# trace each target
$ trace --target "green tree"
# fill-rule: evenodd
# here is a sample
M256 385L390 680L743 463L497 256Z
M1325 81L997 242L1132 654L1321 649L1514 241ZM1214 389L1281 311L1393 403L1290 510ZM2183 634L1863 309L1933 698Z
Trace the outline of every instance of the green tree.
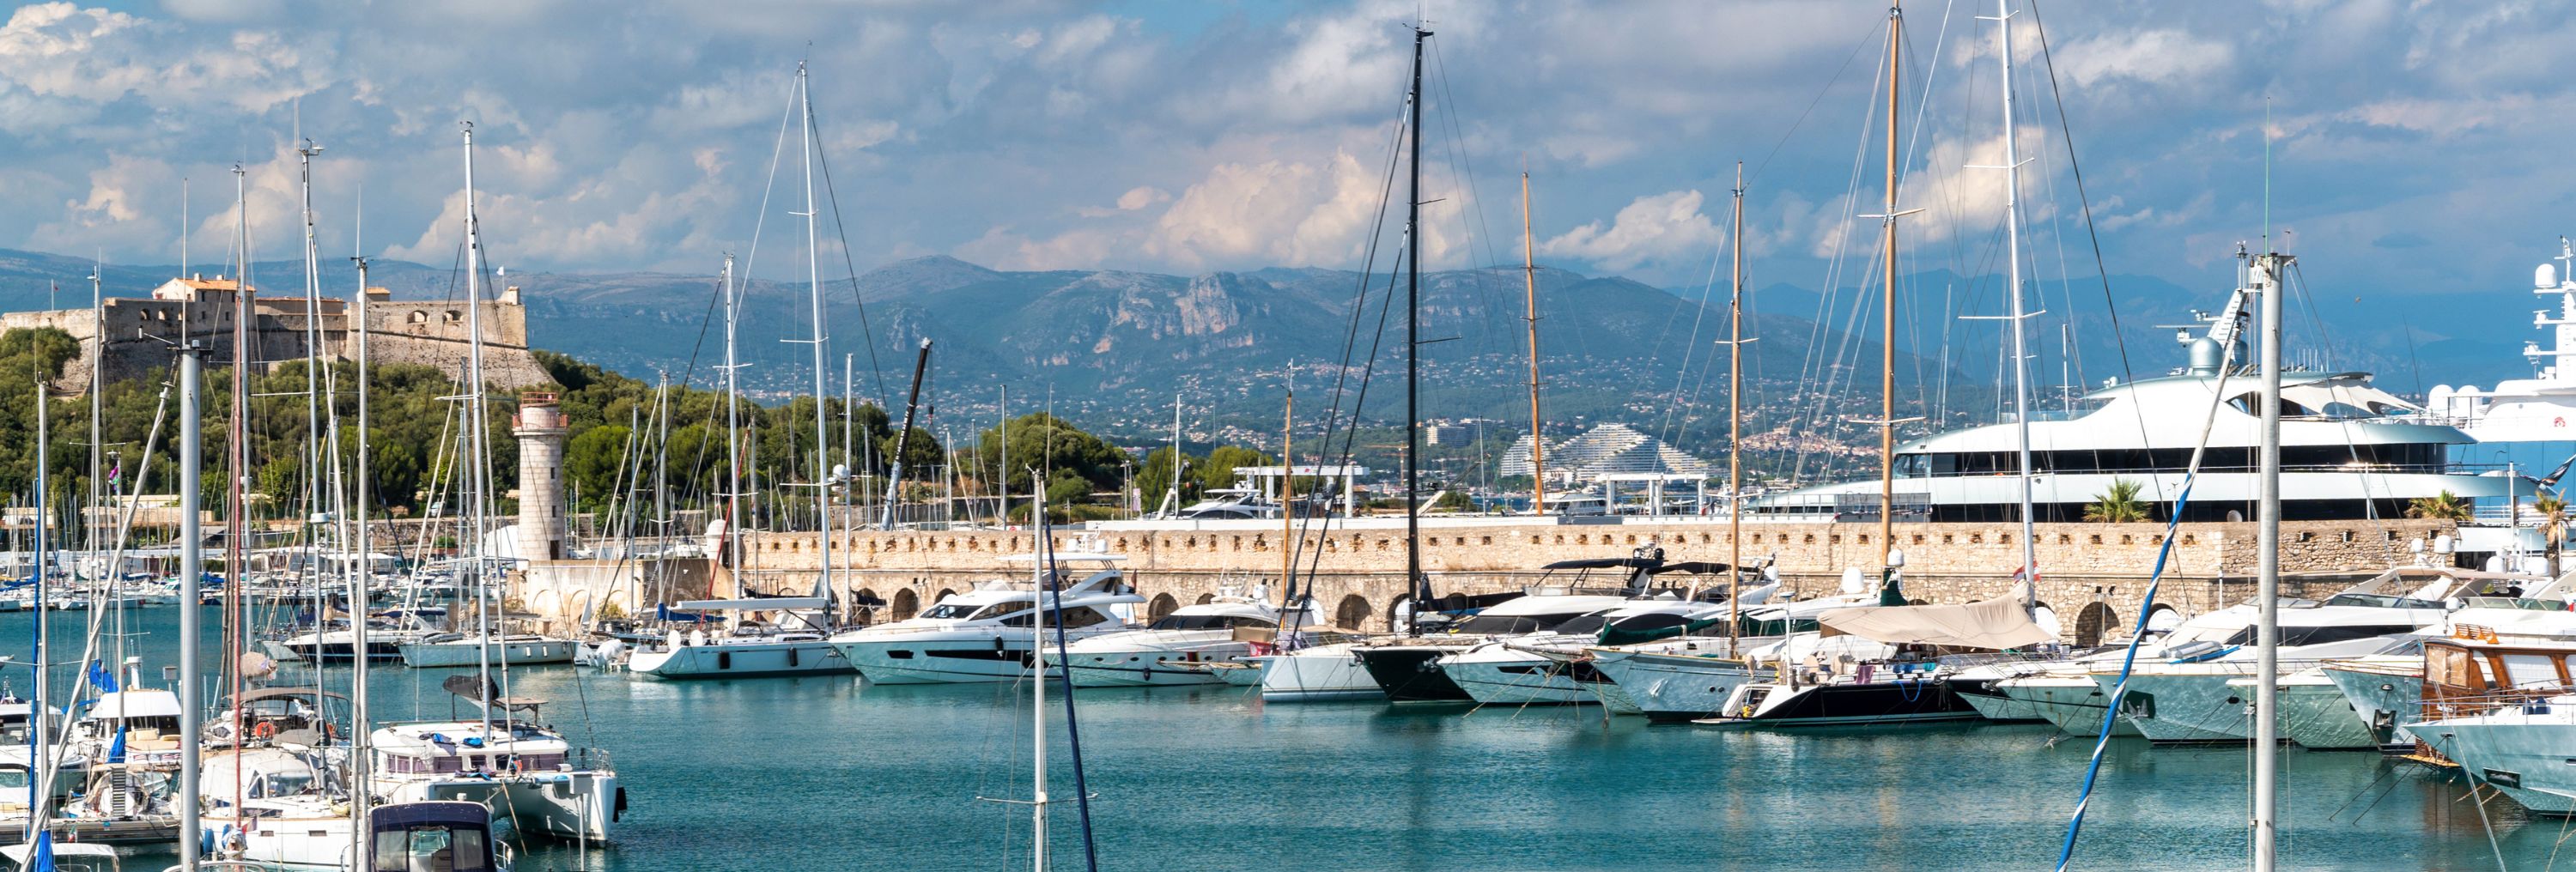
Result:
M570 486L583 496L586 503L593 508L605 507L621 484L632 486L634 482L625 480L626 459L632 447L633 430L621 425L594 426L568 442L564 452L565 478Z
M1147 511L1151 512L1160 507L1174 480L1175 450L1168 446L1154 450L1139 462L1135 470L1136 486ZM1187 504L1196 497L1198 490L1193 474L1199 462L1185 453L1179 453L1181 490L1175 510Z
M2097 495L2096 500L2085 506L2083 518L2087 522L2118 523L2149 521L2149 506L2139 498L2141 487L2139 482L2116 477L2104 493Z
M2471 502L2446 490L2434 496L2412 499L2405 511L2405 516L2409 518L2463 522L2470 520L2472 516Z
M1253 449L1227 445L1214 448L1203 462L1197 465L1195 476L1203 491L1231 487L1236 483L1236 469L1243 466L1271 465L1277 463L1273 457Z
M1051 415L1041 412L1018 417L1009 422L1007 461L999 428L988 428L980 434L974 457L979 475L997 480L1015 494L1030 491L1030 467L1073 473L1087 481L1092 490L1116 489L1128 455L1104 441Z

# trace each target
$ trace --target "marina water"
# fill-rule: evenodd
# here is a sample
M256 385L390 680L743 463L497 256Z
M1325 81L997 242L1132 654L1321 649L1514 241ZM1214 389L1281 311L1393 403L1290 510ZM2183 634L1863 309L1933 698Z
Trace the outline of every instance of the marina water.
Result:
M1876 730L1733 731L1605 718L1597 707L1506 709L1371 703L1267 705L1241 687L1086 690L1076 698L1103 869L1285 870L2044 869L2052 866L2092 743L2040 726L1972 725ZM979 800L1029 797L1029 707L1025 685L867 686L855 677L657 682L563 667L512 670L514 695L547 699L542 715L575 743L609 749L632 801L613 849L537 841L521 848L518 870L920 870L1025 868L1029 827L1027 807ZM2495 869L2480 811L2456 779L2372 754L2284 749L2285 869ZM2130 738L2113 744L2076 859L2082 869L2216 869L2245 864L2248 751L2242 746L2154 748ZM453 671L376 667L370 700L379 718L466 716L471 707L438 687ZM2575 826L2492 800L2484 812L2511 868L2541 868ZM1080 869L1079 831L1059 709L1051 710L1055 868ZM151 685L176 658L176 606L129 611L130 645ZM76 658L88 615L64 612L52 618L57 661ZM30 615L0 615L0 651L26 663ZM75 666L54 672L57 694L76 686ZM159 869L170 857L128 858L128 869ZM5 670L14 691L29 692L27 669ZM325 683L345 688L347 668L331 666Z

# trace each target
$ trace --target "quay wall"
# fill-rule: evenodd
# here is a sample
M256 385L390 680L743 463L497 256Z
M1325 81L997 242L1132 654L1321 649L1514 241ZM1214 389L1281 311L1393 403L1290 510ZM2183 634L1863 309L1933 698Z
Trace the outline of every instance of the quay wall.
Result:
M1724 523L1425 526L1421 562L1436 591L1479 593L1519 589L1542 576L1537 567L1559 560L1624 556L1651 542L1664 547L1667 560L1727 561L1734 546ZM1033 550L1033 533L1003 530L898 531L834 533L835 586L846 596L885 601L869 618L895 620L980 581L1025 573L1000 558ZM2063 524L2037 525L2038 599L2056 612L2068 641L2095 642L2134 622L2167 530L2162 524ZM1232 525L1220 529L1146 528L1054 532L1055 547L1070 548L1083 536L1128 559L1123 566L1153 615L1213 597L1222 587L1274 583L1281 568L1281 530ZM1964 602L2005 594L2022 559L2018 524L1914 523L1896 527L1896 545L1907 554L1905 593L1919 602ZM2285 522L2282 547L2285 594L2317 596L2411 559L2412 541L2457 531L2448 521ZM1318 603L1332 622L1352 629L1384 629L1405 593L1402 529L1370 527L1326 533L1315 583ZM1860 567L1875 584L1879 550L1875 523L1765 523L1744 525L1746 562L1774 556L1786 590L1801 599L1836 593L1843 567ZM2178 527L2158 600L2187 617L2250 597L2257 560L2256 523L2192 523ZM815 533L747 533L740 567L717 585L728 592L734 580L762 594L811 591L821 552ZM1299 572L1317 549L1306 537Z

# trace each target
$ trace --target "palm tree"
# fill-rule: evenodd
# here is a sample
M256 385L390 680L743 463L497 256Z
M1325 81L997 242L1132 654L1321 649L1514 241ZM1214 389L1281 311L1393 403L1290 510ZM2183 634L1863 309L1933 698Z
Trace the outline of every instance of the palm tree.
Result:
M2410 502L2404 514L2407 518L2462 522L2472 520L2472 505L2465 499L2445 490L2432 497L2416 498Z
M2097 495L2096 501L2085 505L2083 520L2090 522L2116 523L2148 521L2149 510L2147 504L2137 498L2141 489L2140 483L2126 479L2115 479L2104 493Z
M2534 500L2534 508L2542 515L2543 529L2550 565L2555 568L2565 539L2568 503L2565 499L2553 494L2543 493Z

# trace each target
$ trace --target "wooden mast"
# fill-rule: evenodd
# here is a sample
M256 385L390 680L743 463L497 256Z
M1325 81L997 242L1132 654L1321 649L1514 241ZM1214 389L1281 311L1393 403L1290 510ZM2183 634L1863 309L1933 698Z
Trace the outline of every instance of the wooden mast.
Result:
M1533 497L1532 514L1542 516L1546 513L1544 493L1546 473L1543 461L1544 446L1540 400L1539 358L1537 324L1539 320L1535 306L1534 237L1531 226L1531 217L1529 176L1526 171L1521 174L1524 227L1526 323L1529 353L1528 364L1529 376L1528 383L1532 447Z
M1886 148L1884 178L1883 250L1885 255L1881 326L1882 354L1881 477L1879 535L1882 568L1889 565L1893 547L1892 525L1893 437L1895 424L1893 353L1897 258L1897 196L1899 87L1902 35L1901 0L1891 3L1889 16Z

